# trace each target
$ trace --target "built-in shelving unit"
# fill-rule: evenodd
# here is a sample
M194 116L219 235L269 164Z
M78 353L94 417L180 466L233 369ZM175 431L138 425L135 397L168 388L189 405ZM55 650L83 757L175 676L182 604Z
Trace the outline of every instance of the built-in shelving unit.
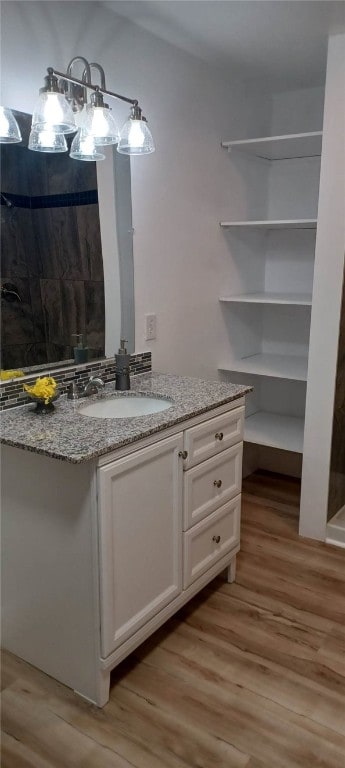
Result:
M316 229L317 223L317 219L294 219L292 220L261 220L233 221L220 222L220 226L227 229L234 228L261 229L265 230L286 229Z
M279 378L300 381L307 381L308 359L305 357L294 355L262 354L255 354L218 367L220 371L236 372L274 378Z
M317 211L319 173L322 144L322 130L234 141L223 141L222 146L230 152L230 161L235 152L249 157L236 162L236 179L241 173L242 181L243 208L246 212L245 219L219 222L222 229L240 232L253 231L251 237L228 241L232 258L237 260L233 278L219 300L224 307L224 321L227 325L230 350L224 353L223 362L218 368L222 375L243 374L254 386L253 399L248 398L248 413L245 424L245 442L301 454L303 450L304 415L308 369L308 347ZM250 156L268 161L263 163L251 161ZM241 312L230 309L242 304ZM260 231L266 232L265 237L259 236Z
M282 415L265 412L257 412L247 418L245 424L245 441L264 446L274 447L283 450L292 451L298 453L303 453L303 444L304 422L303 418Z
M220 297L219 301L224 302L259 304L295 305L307 306L311 306L312 302L312 298L311 294L299 294L268 292L253 292L253 293L234 295L227 297Z
M303 157L320 156L322 144L322 131L267 137L261 138L222 142L222 146L230 151L236 150L250 154L263 159L272 160L290 159Z

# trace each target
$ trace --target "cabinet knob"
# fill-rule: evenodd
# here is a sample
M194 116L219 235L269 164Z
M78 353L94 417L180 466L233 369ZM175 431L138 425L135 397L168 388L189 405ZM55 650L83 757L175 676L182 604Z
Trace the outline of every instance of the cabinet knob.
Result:
M214 480L213 485L218 488L221 488L222 485L222 481L220 480Z
M188 452L185 450L181 451L179 451L178 456L185 460L188 456Z
M212 538L212 542L213 540L216 544L220 544L219 543L221 539L220 535L214 535Z
M217 432L215 435L215 439L221 441L222 441L224 436L223 433L224 432Z

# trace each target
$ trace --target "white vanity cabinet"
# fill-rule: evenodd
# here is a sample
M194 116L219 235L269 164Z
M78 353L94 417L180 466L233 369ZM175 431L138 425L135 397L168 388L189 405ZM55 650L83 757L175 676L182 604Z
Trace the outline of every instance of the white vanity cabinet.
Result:
M239 549L240 504L244 401L243 397L125 446L91 461L75 464L5 445L2 450L2 645L101 707L108 701L111 670L221 571L226 571L229 581L234 580L236 555Z

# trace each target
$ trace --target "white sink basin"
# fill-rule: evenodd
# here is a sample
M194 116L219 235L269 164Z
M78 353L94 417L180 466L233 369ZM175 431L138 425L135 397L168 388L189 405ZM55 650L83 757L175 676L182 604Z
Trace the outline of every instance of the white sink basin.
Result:
M79 409L80 414L92 417L105 418L113 419L118 418L139 417L159 412L169 408L174 404L170 400L141 395L127 396L119 396L94 402L86 406Z

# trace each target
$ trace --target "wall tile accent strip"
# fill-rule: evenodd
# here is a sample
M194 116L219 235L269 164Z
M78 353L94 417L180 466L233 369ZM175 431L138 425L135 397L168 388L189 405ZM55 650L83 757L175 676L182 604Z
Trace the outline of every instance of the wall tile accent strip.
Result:
M9 207L14 207L34 209L78 206L83 205L98 204L98 189L93 190L61 194L39 195L34 196L20 195L6 192L1 194L0 201L1 205Z
M106 382L110 382L115 380L115 362L114 358L108 358L103 360L95 360L85 364L76 366L72 365L64 368L61 366L57 369L57 364L35 373L13 380L0 382L0 412L31 402L27 394L23 389L23 382L30 385L34 383L39 376L52 375L58 384L60 394L62 395L67 393L68 388L73 380L81 384L85 384L91 376L99 376ZM131 355L130 366L130 370L131 376L152 371L152 357L151 352L146 352Z

